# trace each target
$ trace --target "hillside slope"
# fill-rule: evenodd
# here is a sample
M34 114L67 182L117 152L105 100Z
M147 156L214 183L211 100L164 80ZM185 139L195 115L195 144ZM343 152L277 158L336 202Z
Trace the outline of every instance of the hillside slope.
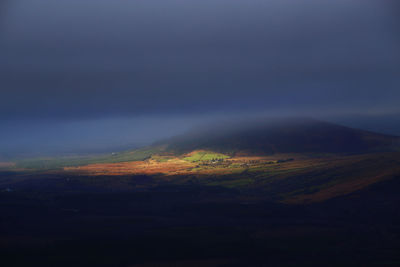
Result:
M140 161L159 156L174 156L183 157L188 154L198 151L208 151L212 158L219 158L218 154L222 153L223 157L236 156L262 156L286 153L309 154L321 155L334 153L339 154L353 154L400 151L400 137L385 135L346 127L322 121L301 118L299 119L279 119L267 120L227 121L196 128L186 133L164 140L155 143L151 146L136 149L101 155L41 158L37 158L16 160L13 164L19 169L59 169L64 167L77 166L100 163L114 163Z
M300 118L298 119L252 120L220 123L218 124L201 127L184 134L157 143L157 145L165 145L168 151L176 153L187 153L194 150L204 149L216 151L224 153L232 153L243 152L251 154L298 153L359 153L396 150L400 142L399 137L392 136L354 129L330 123L309 119Z

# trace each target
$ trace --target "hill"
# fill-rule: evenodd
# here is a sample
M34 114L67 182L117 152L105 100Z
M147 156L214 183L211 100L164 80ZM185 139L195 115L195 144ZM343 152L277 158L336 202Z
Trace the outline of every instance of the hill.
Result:
M300 118L292 119L259 119L236 121L228 121L196 128L184 134L156 143L156 145L164 145L167 151L180 154L187 153L194 150L209 150L224 153L234 154L238 153L255 154L296 153L359 153L383 151L391 151L396 149L400 143L400 138L398 137L375 133L311 119Z
M399 222L400 152L391 152L400 140L396 137L373 133L308 119L292 119L277 121L259 120L221 123L196 129L186 134L140 149L90 157L51 158L20 162L15 165L9 162L0 163L0 218L2 225L0 233L1 258L14 262L14 266L25 266L38 261L40 266L223 266L264 266L266 261L273 266L289 265L376 266L399 263L400 233Z
M142 161L150 158L172 156L184 156L189 153L193 159L198 156L202 159L216 159L229 156L261 156L290 153L323 155L324 154L355 154L396 151L400 151L400 137L393 136L355 129L331 123L315 120L302 118L292 119L258 119L230 121L224 121L195 128L188 132L171 138L159 141L150 146L138 149L100 155L60 157L36 158L14 160L16 167L26 169L58 169L70 166L80 166L98 163L112 163ZM206 157L202 157L201 151L209 151ZM201 152L197 155L192 153L197 151Z

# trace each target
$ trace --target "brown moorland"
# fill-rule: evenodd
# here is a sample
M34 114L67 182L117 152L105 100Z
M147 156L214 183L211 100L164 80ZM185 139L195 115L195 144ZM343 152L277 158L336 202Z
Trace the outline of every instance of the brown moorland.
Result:
M233 157L217 161L210 160L198 162L189 162L183 158L194 154L190 153L180 157L171 157L163 162L151 158L143 161L100 164L93 164L77 167L65 167L64 171L74 175L97 176L115 176L144 175L156 177L160 180L180 184L187 182L189 176L191 181L210 186L220 186L245 190L257 191L276 196L283 202L289 204L295 204L319 202L339 196L349 194L375 183L396 177L400 175L400 153L385 153L341 156L335 155L316 156L300 154L279 154L268 156L245 156Z

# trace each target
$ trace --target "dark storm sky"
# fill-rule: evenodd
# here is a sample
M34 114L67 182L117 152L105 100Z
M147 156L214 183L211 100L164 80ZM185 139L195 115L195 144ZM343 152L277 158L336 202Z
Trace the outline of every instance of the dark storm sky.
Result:
M400 112L400 6L396 0L161 0L12 0L0 2L0 121L3 125L1 147L36 143L44 146L43 141L55 139L54 143L79 144L78 139L88 142L97 133L99 143L114 139L121 143L155 139L164 133L173 134L172 128L181 130L188 121L197 121L199 117L255 113L295 115L379 114ZM123 139L119 131L104 136L100 132L111 127L124 129L131 138ZM169 120L174 127L164 125Z

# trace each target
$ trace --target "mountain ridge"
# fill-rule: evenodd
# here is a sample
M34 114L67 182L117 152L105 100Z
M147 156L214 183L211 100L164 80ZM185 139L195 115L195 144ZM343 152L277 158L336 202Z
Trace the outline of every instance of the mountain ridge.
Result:
M283 119L255 119L221 122L201 127L195 128L183 134L179 135L154 143L154 145L162 146L166 146L166 151L181 154L200 149L232 154L245 151L252 154L298 153L361 153L383 151L390 151L398 149L400 142L400 137L377 133L348 127L332 123L306 118L287 118Z

